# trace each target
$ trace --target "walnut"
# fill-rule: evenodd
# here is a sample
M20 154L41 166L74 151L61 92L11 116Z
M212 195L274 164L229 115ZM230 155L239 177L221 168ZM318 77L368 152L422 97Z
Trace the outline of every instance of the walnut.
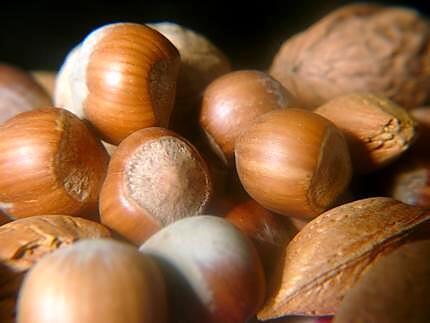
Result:
M335 97L353 92L371 92L385 96L409 109L423 104L430 96L430 24L415 11L403 8L364 4L354 4L336 10L303 32L291 38L284 43L274 59L271 68L271 74L296 96L302 107L310 108L318 106Z

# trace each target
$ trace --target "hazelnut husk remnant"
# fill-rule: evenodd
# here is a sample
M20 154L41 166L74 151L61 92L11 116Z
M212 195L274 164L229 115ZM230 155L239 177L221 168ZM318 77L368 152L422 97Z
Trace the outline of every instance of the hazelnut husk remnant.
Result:
M276 55L269 72L295 95L301 107L314 108L338 96L358 91L378 93L387 97L406 108L411 108L423 105L430 95L430 34L429 23L414 10L397 7L388 7L372 4L352 4L334 11L301 33L287 40Z
M407 205L390 198L377 197L360 200L337 207L322 214L304 227L288 245L283 258L269 284L269 296L263 308L259 313L258 317L265 320L293 314L310 315L331 315L335 314L344 296L363 274L368 269L374 265L376 258L396 249L400 246L414 239L422 238L423 234L422 229L427 229L427 237L430 217L430 212L420 208Z

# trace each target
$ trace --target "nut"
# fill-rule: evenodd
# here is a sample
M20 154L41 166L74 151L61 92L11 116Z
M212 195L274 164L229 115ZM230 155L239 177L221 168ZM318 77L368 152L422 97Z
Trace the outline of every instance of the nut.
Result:
M315 217L333 205L338 197L344 192L349 184L352 172L349 153L346 141L341 132L331 122L320 116L309 111L296 109L285 109L269 112L256 119L254 123L243 132L236 143L235 151L237 172L244 187L251 197L264 207L277 213L305 218L311 218Z
M173 132L166 129L153 127L137 131L124 140L114 153L110 162L108 172L100 196L100 214L102 223L106 225L136 244L141 244L151 235L164 226L185 217L200 214L205 208L211 196L212 188L209 172L205 162L192 144Z
M286 249L283 261L278 265L277 272L269 282L270 290L270 295L263 309L259 312L258 317L264 320L292 314L313 315L333 315L347 291L353 286L366 270L372 267L377 258L394 250L403 244L422 235L421 228L428 228L430 213L423 209L407 205L389 198L378 197L360 200L329 210L309 223L295 236Z
M147 26L129 23L118 23L101 27L94 31L79 45L70 53L59 73L55 96L55 105L68 109L80 117L86 117L99 133L104 141L114 144L118 144L131 133L142 128L154 126L167 126L173 106L179 65L179 55L176 49L164 36Z
M407 244L379 260L357 283L347 294L336 314L334 323L357 323L361 322L372 323L381 323L385 322L396 323L401 323L405 322L416 323L426 322L430 316L430 301L428 297L430 290L430 262L430 240Z
M382 167L393 161L409 148L416 138L416 124L410 115L402 108L390 100L384 97L370 94L351 94L338 97L332 100L318 108L314 112L319 114L330 120L340 129L345 133L350 149L352 162L355 170L361 173L369 172Z
M199 122L213 149L224 163L230 165L234 165L234 150L235 142L239 135L244 130L259 116L267 112L274 110L288 107L293 100L291 94L277 81L265 73L251 70L243 70L229 73L213 81L204 91Z
M91 239L109 237L110 235L109 231L100 224L80 218L62 215L46 215L20 219L0 227L0 320L3 322L7 320L14 321L15 305L17 294L25 274L36 262L47 254L57 249L71 244L80 239Z
M4 64L0 64L0 125L20 112L29 111L33 109L48 107L52 105L51 100L48 94L36 81L30 74L16 67Z
M374 92L385 96L408 109L422 105L429 98L430 90L430 36L429 23L413 10L369 4L353 4L341 8L333 12L301 33L286 41L276 55L269 72L294 94L302 107L316 107L338 96L355 92Z
M85 216L95 216L97 209L98 197L107 167L108 155L99 141L81 120L66 110L53 108L46 108L21 113L10 120L0 127L0 208L8 215L16 218L44 214L63 214Z
M58 250L40 260L27 275L19 294L18 303L18 322L23 323L69 322L92 323L98 322L109 323L139 323L143 322L158 323L163 323L167 321L167 310L165 284L160 270L155 262L141 254L132 246L110 240L100 240L79 241L73 245Z
M171 293L169 301L171 312L172 322L184 322L231 323L244 322L255 314L263 302L265 290L265 283L263 271L259 258L250 241L238 230L226 220L212 216L199 216L182 219L162 229L146 241L140 249L144 254L152 256L161 266L166 277L168 289Z

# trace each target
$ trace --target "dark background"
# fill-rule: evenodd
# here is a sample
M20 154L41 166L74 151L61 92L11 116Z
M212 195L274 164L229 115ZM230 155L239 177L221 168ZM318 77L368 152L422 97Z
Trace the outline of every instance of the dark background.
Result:
M101 1L89 1L66 2L37 1L24 5L21 1L3 3L0 7L0 61L11 63L27 69L55 69L59 68L67 52L94 28L107 23L123 21L140 22L172 21L191 28L207 36L231 58L234 68L249 68L264 69L268 67L273 56L283 40L305 28L335 8L353 2L336 0L320 1L299 0L295 1L248 1L244 3L226 2L208 2L200 1L183 3L164 1L153 2L143 1L125 1L108 3ZM430 3L415 1L372 1L376 3L406 6L416 9L426 16L430 16Z

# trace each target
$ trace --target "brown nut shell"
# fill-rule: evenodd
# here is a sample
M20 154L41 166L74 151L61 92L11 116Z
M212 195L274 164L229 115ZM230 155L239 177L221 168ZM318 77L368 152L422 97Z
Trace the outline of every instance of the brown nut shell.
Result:
M134 247L128 244L106 239L97 239L93 240L83 240L49 254L37 263L26 276L19 294L17 310L17 322L22 323L52 323L56 322L103 323L166 323L168 314L166 300L165 282L160 269L153 260L143 255Z
M430 290L430 241L419 241L402 246L377 262L357 283L347 294L335 316L333 323L359 323L363 322L370 323L422 323L427 322L430 316L430 300L429 296Z
M278 268L278 276L274 276L270 284L272 291L263 309L259 312L258 317L264 320L292 314L317 315L330 315L334 314L347 291L352 287L368 268L373 266L376 258L397 248L406 242L417 237L420 229L430 220L430 213L423 209L407 205L395 200L388 198L377 197L360 200L331 209L312 221L299 232L286 248L285 255Z
M412 117L404 109L385 97L376 95L375 94L351 94L338 97L317 108L314 112L319 114L330 120L340 129L344 132L348 141L350 149L352 162L355 170L361 173L369 172L384 166L400 156L403 152L407 150L414 141L416 137L416 124Z
M100 142L84 123L71 113L63 109L51 108L46 108L21 113L10 120L0 127L0 206L9 216L17 218L43 214L63 214L85 216L93 216L97 212L98 197L105 174L109 157Z
M100 214L102 223L106 225L136 244L141 244L151 235L166 225L181 218L201 214L205 208L212 193L212 186L208 168L205 162L193 145L183 138L172 131L162 128L152 127L137 131L125 139L118 147L111 158L107 175L100 196Z
M234 151L235 141L244 130L259 116L267 112L278 109L282 109L290 106L293 101L292 95L276 80L269 75L263 72L252 70L242 70L226 74L218 78L209 85L204 91L203 96L199 122L213 150L224 163L231 166L234 165Z
M49 95L30 74L14 66L4 64L0 64L0 124L4 124L3 123L17 114L25 111L29 111L38 108L53 106Z
M140 248L141 252L154 258L161 266L167 281L168 288L171 292L169 302L171 306L171 323L179 322L232 323L245 322L254 315L261 306L264 299L266 285L260 260L252 244L247 237L226 220L214 216L203 215L181 219L162 229L147 240Z
M406 108L411 108L422 105L429 98L430 80L429 60L430 56L430 31L428 22L413 10L397 7L387 7L371 4L351 4L334 11L301 33L287 40L276 55L271 66L270 73L295 95L301 107L316 107L338 96L355 92L373 92L386 96Z
M49 95L52 98L54 94L56 79L56 73L55 71L43 70L34 70L36 71L31 71L31 73L34 78L44 89Z
M159 126L167 127L173 107L180 61L177 49L163 36L158 32L144 25L129 23L117 23L98 28L89 35L85 39L78 47L73 50L60 71L55 100L56 105L71 110L81 117L87 118L99 133L104 141L114 144L118 144L126 137L133 132L146 127Z
M335 203L337 198L345 191L349 184L352 173L349 153L346 141L340 130L330 121L310 111L289 108L269 112L256 119L254 123L243 132L236 142L235 153L237 171L242 184L251 197L264 207L277 213L305 218L313 218L323 212Z
M45 216L36 216L17 220L8 224L0 226L0 318L1 322L14 322L14 316L16 297L25 273L29 269L40 259L47 254L57 249L73 243L80 239L88 239L105 238L110 237L110 231L98 223L80 218L63 215L47 215Z

